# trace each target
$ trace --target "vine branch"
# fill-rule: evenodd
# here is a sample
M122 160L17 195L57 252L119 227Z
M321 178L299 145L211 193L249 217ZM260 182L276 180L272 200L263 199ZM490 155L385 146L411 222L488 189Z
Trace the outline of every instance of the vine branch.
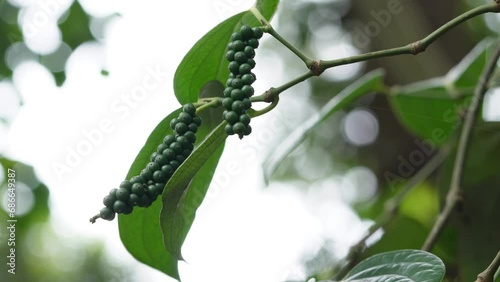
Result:
M308 78L312 76L319 76L325 70L334 67L379 58L408 54L416 55L425 51L431 44L448 31L462 23L474 17L487 13L500 13L500 0L495 0L494 3L485 4L472 9L454 18L424 38L404 46L383 50L371 52L359 55L332 60L312 60L301 52L275 31L269 23L264 23L263 30L271 35L301 59L311 71L311 75Z
M398 214L400 206L407 195L411 190L431 175L443 162L449 154L449 147L444 147L429 161L412 177L408 181L398 193L384 204L384 212L377 217L375 224L370 227L367 234L354 245L350 249L346 259L348 261L341 269L334 279L337 281L343 278L358 262L362 253L363 253L366 248L366 241L378 231L386 226L395 219Z
M463 171L467 152L469 145L472 132L478 113L480 105L488 88L488 84L495 69L500 55L500 43L498 43L490 58L481 74L480 79L474 93L467 110L463 127L460 136L452 176L450 187L446 198L445 205L438 217L421 250L429 251L432 249L447 221L457 205L461 200L461 185L463 177Z
M477 282L494 282L494 277L497 270L500 269L500 251L499 251L496 256L488 267L482 272L478 275L476 280L474 281Z
M371 52L360 55L333 60L320 61L321 70L325 70L332 67L364 61L379 58L407 54L417 55L418 54L425 51L427 47L448 31L462 23L476 16L491 12L496 13L500 13L500 4L497 2L493 3L485 4L472 9L462 14L451 20L424 38L404 46L379 51Z

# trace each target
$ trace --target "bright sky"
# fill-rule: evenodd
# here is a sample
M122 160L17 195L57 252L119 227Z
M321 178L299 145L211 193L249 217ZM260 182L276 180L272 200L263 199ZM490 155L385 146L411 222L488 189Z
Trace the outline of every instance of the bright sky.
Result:
M101 208L103 196L119 184L149 133L164 116L179 106L173 95L172 79L177 66L185 54L200 37L222 20L252 6L252 0L170 1L149 0L141 1L108 1L86 0L81 2L89 13L101 17L117 12L121 14L106 27L104 41L83 44L72 54L66 65L67 80L63 87L57 88L50 72L38 63L30 61L17 66L14 72L13 81L25 104L16 115L5 145L9 155L33 165L41 179L50 187L54 230L77 241L102 238L113 260L139 267L137 274L141 281L170 281L161 273L136 263L119 241L117 222L100 221L92 226L87 221ZM355 179L365 179L364 183L374 183L372 187L366 187L365 195L372 195L377 188L370 171L361 167L354 168L344 175L333 175L322 182L274 184L267 190L262 180L261 164L268 146L276 144L289 125L304 119L311 111L304 102L310 87L305 82L294 89L297 98L285 100L287 107L280 107L271 114L253 121L254 134L241 140L230 138L211 187L183 248L183 255L187 262L180 265L181 276L185 282L214 281L252 281L271 282L304 278L301 259L314 255L325 239L332 240L335 252L341 258L367 227L342 201L353 199L352 191L362 186ZM37 24L26 39L29 47L40 53L50 53L60 45L60 34L55 23L57 18L70 3L66 0L52 1L48 9L35 0L10 0L24 7L22 21L27 29L43 13L48 15L47 20ZM259 49L256 73L260 79L254 84L257 93L286 80L281 60ZM16 106L16 97L11 83L0 84L7 105ZM365 120L376 123L367 111L358 111L349 120ZM300 193L293 186L314 185L310 193ZM372 142L375 137L365 136L359 142ZM110 75L104 78L100 73L101 69L109 70ZM360 71L359 67L350 70L352 74ZM265 58L267 67L258 64ZM311 164L303 164L306 170Z

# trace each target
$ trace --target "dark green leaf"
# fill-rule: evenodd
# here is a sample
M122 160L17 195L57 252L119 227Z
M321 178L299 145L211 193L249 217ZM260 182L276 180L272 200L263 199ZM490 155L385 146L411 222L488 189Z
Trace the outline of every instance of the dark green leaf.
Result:
M223 149L223 144L227 136L224 128L227 122L222 122L192 153L179 168L168 182L166 186L162 197L163 205L160 219L164 237L164 242L167 249L175 258L182 259L181 252L181 248L185 238L194 219L196 210L201 203L205 195ZM209 169L200 175L199 170L205 166Z
M375 70L365 75L339 93L328 102L320 111L294 130L283 142L268 155L264 163L264 176L267 181L286 157L307 137L309 133L325 120L337 111L342 109L362 96L374 91L380 90L383 84L383 79L384 73L380 70Z
M494 40L490 39L485 39L477 44L461 61L460 63L450 70L446 76L446 81L447 81L455 86L455 88L464 89L472 89L476 86L483 69L487 61L492 50Z
M181 104L197 102L198 98L198 94L203 86L208 81L217 80L224 84L229 75L228 62L225 57L226 50L232 33L236 30L243 24L251 26L259 26L261 25L250 11L245 11L234 16L224 21L211 30L200 39L191 49L182 60L177 69L174 78L174 91L177 99ZM275 12L279 1L277 0L260 0L256 2L256 7L267 20L271 19Z
M415 134L419 137L425 139L430 143L438 146L444 144L450 136L457 123L459 111L462 109L465 102L464 98L453 98L449 96L448 91L442 79L434 79L432 80L411 84L403 88L394 96L389 99L399 121L411 132Z
M500 188L500 177L498 173L498 157L500 153L500 123L477 123L473 132L466 158L462 184L461 201L458 208L451 218L450 226L458 231L456 246L457 250L452 254L458 261L457 267L461 281L474 281L478 274L486 268L500 248L500 240L498 240L500 232L500 225L491 223L497 222L500 217ZM453 151L444 165L440 183L441 193L443 200L448 192L456 151ZM438 243L445 243L447 239L440 236Z
M120 237L126 249L138 260L174 278L179 279L177 264L177 259L173 257L168 253L163 244L162 232L159 222L159 216L161 208L161 201L157 200L149 208L142 208L136 207L132 213L128 215L119 215L118 218ZM151 155L167 134L172 134L172 130L169 125L170 120L178 116L180 109L178 109L162 120L151 133L144 146L135 159L126 177L128 179L139 174L149 161Z
M447 142L452 132L456 126L460 113L466 109L467 103L467 96L471 96L477 83L480 79L480 75L491 51L492 40L483 40L466 56L462 60L458 65L451 69L445 77L432 79L410 84L399 89L394 89L394 96L391 97L391 103L397 116L401 122L409 131L433 144L439 146Z
M423 281L430 282L441 282L445 273L445 267L441 260L433 254L424 251L416 250L399 250L378 254L364 260L353 268L346 276L344 281L385 282L419 282Z

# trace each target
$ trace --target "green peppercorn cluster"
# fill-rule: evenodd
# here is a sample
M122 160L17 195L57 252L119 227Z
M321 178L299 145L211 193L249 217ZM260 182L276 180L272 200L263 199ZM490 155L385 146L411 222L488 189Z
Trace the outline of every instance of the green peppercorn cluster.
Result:
M177 118L174 118L169 124L174 131L174 135L167 135L154 153L150 156L150 161L145 168L141 171L139 175L133 177L129 180L122 181L119 187L111 190L108 195L104 197L103 202L105 207L100 210L99 214L90 219L93 224L98 217L107 220L113 220L115 217L115 213L130 214L135 206L142 207L148 207L161 195L167 182L176 170L192 152L196 138L195 134L201 124L201 118L196 115L196 108L191 104L186 104Z
M249 135L252 130L250 124L250 116L245 112L252 107L250 97L254 95L254 90L251 85L256 79L256 75L250 71L255 67L255 50L259 45L258 39L262 38L263 33L262 29L257 27L253 28L243 25L239 31L232 34L231 41L228 45L228 50L225 57L229 60L229 66L230 74L224 92L224 98L222 103L225 109L223 116L228 123L225 129L228 135L232 135L237 134L240 139L245 135Z

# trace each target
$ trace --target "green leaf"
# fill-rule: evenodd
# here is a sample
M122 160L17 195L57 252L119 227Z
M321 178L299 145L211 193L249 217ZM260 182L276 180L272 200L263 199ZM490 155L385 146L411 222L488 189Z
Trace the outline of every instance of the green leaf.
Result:
M169 254L163 242L163 233L160 223L160 215L162 206L162 202L157 199L149 208L135 208L131 214L118 216L120 236L123 243L128 251L138 260L152 267L161 271L175 279L179 279L177 266L178 260ZM169 134L174 134L169 124L171 120L179 115L181 109L177 109L162 120L155 128L150 135L131 166L126 178L127 179L139 174L141 170L145 167L150 160L151 154L156 151L158 145L163 142L164 137ZM204 139L218 124L222 118L222 110L218 109L210 109L200 114L203 122L197 133L197 144L201 143ZM218 160L222 151L221 147L219 154L211 159L211 165L206 165L198 172L190 185L197 187L202 187L202 185L209 185ZM222 94L222 86L219 82L209 81L203 87L199 96L203 98L213 97ZM182 166L178 168L177 172L181 171L186 166ZM201 179L206 182L200 183Z
M460 63L450 70L446 76L446 81L447 81L455 86L455 88L464 89L468 88L472 90L476 86L483 69L488 60L490 54L495 41L492 39L485 39L480 42L462 59Z
M149 208L142 208L136 207L132 213L128 215L119 214L118 219L120 237L127 251L138 260L174 278L179 279L179 275L177 265L177 259L171 256L164 247L161 228L159 222L159 216L161 208L161 201L156 200ZM168 134L173 134L169 124L171 119L176 118L182 109L177 109L162 120L151 133L145 144L135 159L126 177L127 180L140 173L150 160L151 154L156 151L158 145L163 142L163 138Z
M429 282L441 282L445 273L445 267L443 263L439 258L432 254L424 251L416 250L399 250L378 254L364 260L353 268L346 276L344 281L349 281L380 282L384 281L391 282L412 282L410 281L420 282L424 281Z
M446 143L456 125L458 118L458 113L465 104L465 98L453 98L451 97L443 79L433 79L407 85L390 98L391 105L395 113L399 120L409 131L430 143L438 146Z
M231 34L238 29L243 24L251 26L261 26L255 17L250 11L245 11L225 20L207 33L197 42L185 56L177 68L174 78L174 91L177 99L181 104L197 102L198 98L197 95L204 84L208 81L217 80L224 84L229 76L228 62L225 56L227 45L230 41ZM279 1L277 0L258 0L255 6L267 20L271 19L275 12Z
M460 112L464 110L467 105L467 98L472 95L474 89L477 83L480 79L480 75L489 57L492 47L493 40L487 39L477 44L473 50L464 57L459 64L450 70L446 76L413 83L398 89L394 88L394 96L391 97L390 102L399 120L409 131L435 145L439 146L447 142L457 123Z
M294 130L284 141L267 156L264 165L264 177L267 182L271 176L276 170L283 160L307 137L309 133L325 120L337 111L342 109L364 95L382 88L384 72L381 70L376 70L368 73L346 88L328 102L320 111Z
M193 152L176 171L166 185L162 198L163 204L160 220L164 236L164 243L170 254L179 259L182 259L181 248L185 238L194 220L196 210L199 206L204 198L208 188L214 171L223 149L223 144L227 136L224 128L227 122L222 122ZM203 168L206 171L199 171Z

